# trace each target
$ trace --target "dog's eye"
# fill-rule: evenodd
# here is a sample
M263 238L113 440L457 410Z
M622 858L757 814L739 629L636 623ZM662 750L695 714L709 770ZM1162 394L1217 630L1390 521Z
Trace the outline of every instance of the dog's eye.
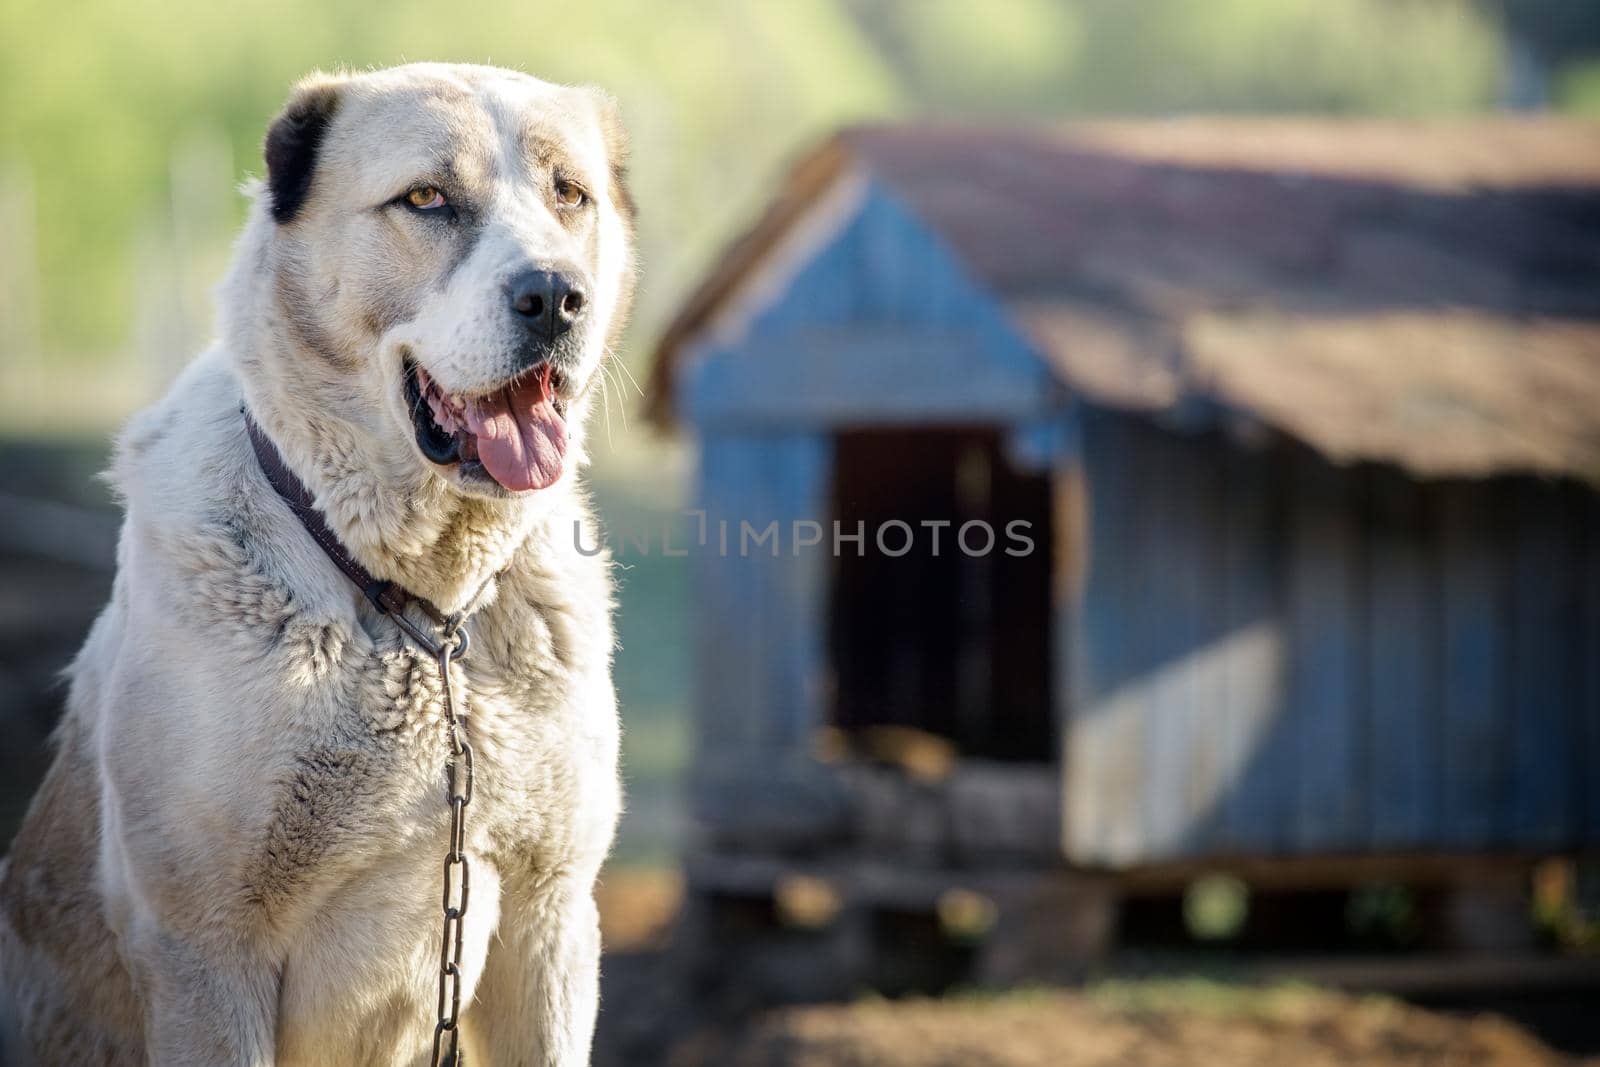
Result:
M436 187L428 186L420 186L409 191L405 197L406 202L415 209L425 211L437 210L446 206L446 201L443 195Z
M587 201L587 195L583 188L572 181L561 179L556 182L555 187L556 196L559 204L564 207L578 207Z

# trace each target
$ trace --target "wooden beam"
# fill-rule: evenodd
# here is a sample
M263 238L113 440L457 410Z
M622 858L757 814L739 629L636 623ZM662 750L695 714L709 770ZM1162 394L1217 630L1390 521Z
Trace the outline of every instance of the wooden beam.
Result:
M1030 355L987 331L865 323L829 328L794 328L775 333L754 335L735 348L711 348L695 354L684 371L681 394L686 420L700 427L835 426L915 422L1012 423L1044 419L1065 409L1066 393Z
M1523 851L1505 851L1484 853L1399 851L1308 855L1221 854L1177 862L1147 864L1111 873L1088 867L1089 872L1111 874L1121 888L1133 893L1161 893L1178 891L1196 879L1211 874L1230 874L1257 890L1342 889L1377 883L1418 886L1463 884L1530 875L1537 862L1546 856Z

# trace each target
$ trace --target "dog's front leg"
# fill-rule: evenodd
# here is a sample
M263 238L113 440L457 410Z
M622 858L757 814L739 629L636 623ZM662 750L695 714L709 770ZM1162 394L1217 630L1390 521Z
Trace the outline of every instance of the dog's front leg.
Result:
M600 940L592 877L566 876L544 885L528 898L504 901L498 937L492 940L470 1021L494 1067L581 1067L588 1064L597 1011Z
M140 984L145 1011L147 1063L164 1067L273 1067L278 980L270 967L206 949L168 932L147 928L136 933L127 945Z

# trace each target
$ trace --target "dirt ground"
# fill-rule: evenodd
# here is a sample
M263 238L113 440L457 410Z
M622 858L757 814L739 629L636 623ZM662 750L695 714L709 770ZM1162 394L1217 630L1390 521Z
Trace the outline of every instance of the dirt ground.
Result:
M672 1067L977 1067L1349 1067L1553 1067L1586 1062L1559 1055L1513 1024L1492 1016L1460 1018L1436 1014L1385 999L1349 997L1315 990L1190 989L1143 986L1132 991L1036 992L1001 996L785 1009L770 1013L730 1033L702 1033L679 1044L666 1059Z
M1515 1023L1490 1014L1448 1014L1429 1011L1386 997L1357 997L1301 986L1250 987L1198 980L1105 982L1079 990L1035 990L894 1001L868 998L855 1003L774 1009L751 1018L715 1020L703 1006L688 1002L671 963L670 926L681 889L674 874L658 870L609 872L598 894L608 955L595 1062L598 1067L1056 1067L1538 1067L1600 1067L1600 1060L1561 1055Z

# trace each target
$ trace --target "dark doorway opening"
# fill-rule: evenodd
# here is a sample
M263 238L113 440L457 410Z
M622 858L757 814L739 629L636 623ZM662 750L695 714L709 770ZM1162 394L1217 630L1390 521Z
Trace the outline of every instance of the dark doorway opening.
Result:
M949 740L963 757L1046 763L1054 759L1051 575L1051 483L1048 475L1018 470L1007 460L999 432L986 427L844 431L836 438L833 513L842 534L865 533L861 545L843 541L834 559L829 619L830 658L835 670L834 725L848 733L888 726L911 728Z

